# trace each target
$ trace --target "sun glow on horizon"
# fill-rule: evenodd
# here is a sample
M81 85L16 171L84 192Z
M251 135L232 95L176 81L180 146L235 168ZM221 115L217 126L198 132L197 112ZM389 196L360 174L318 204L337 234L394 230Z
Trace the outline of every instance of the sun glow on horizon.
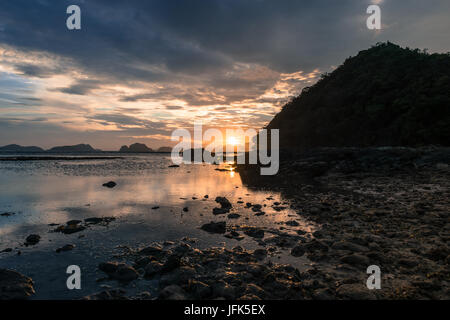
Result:
M228 137L227 138L227 144L234 146L238 145L239 143L238 139L236 137L232 136Z

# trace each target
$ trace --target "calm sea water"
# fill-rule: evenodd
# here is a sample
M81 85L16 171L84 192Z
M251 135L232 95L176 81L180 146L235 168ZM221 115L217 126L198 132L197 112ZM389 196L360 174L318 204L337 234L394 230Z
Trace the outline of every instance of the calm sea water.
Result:
M272 208L273 202L286 202L276 193L252 189L242 184L239 174L227 165L216 166L207 164L182 165L178 168L168 168L172 163L169 154L149 154L145 155L127 155L120 159L89 160L12 161L0 162L0 212L15 212L9 217L0 216L0 251L6 248L13 248L11 253L0 253L0 268L15 269L33 278L38 299L62 299L77 298L102 290L102 285L117 287L115 282L96 282L103 274L96 269L99 262L108 261L125 246L136 248L155 242L180 239L186 237L197 239L196 247L225 246L231 248L237 244L252 250L259 245L250 237L240 241L227 239L221 235L209 234L199 229L201 225L213 221L226 221L230 225L248 225L279 229L283 228L292 233L300 227L291 230L283 223L289 220L297 220L302 228L309 232L311 226L301 220L297 214L289 209L278 212ZM84 231L70 235L50 232L54 227L49 224L65 224L68 220L107 216L118 218L107 226L93 226ZM229 220L226 215L214 216L211 210L219 205L213 200L218 196L226 196L233 205L233 211L242 215L239 219ZM67 290L65 283L67 276L65 270L71 264L79 265L82 270L82 290ZM246 202L263 204L266 215L258 217L249 209L244 207ZM39 234L42 240L36 246L24 247L23 243L29 234ZM286 254L282 254L273 260L299 264L308 264L307 260L297 259L293 260ZM148 290L153 284L142 282L137 286L133 283L124 289L130 291ZM55 249L66 244L75 244L77 248L68 252L56 253ZM118 184L111 190L101 185L111 180ZM217 167L228 171L216 171ZM182 210L188 206L188 213Z

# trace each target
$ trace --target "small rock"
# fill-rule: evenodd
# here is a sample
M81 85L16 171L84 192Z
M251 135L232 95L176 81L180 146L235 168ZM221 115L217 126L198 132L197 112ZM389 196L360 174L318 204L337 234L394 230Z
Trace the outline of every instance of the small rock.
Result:
M174 255L169 256L167 260L164 264L161 271L164 273L170 272L171 271L179 267L181 263L181 259L180 258L178 255L174 254Z
M54 232L60 232L64 234L71 234L82 231L86 229L84 226L77 224L66 224L68 225L63 226L65 225L60 226L55 229L54 228Z
M39 242L41 238L40 236L36 234L31 234L33 235L29 235L26 239L25 245L27 246L31 245L35 245Z
M117 184L113 181L109 181L109 182L103 184L104 187L110 188L114 188Z
M162 264L157 261L151 261L150 264L149 262L145 268L145 277L151 277L158 273L160 273L163 267L163 264Z
M216 222L210 222L212 223L205 224L200 228L203 230L212 233L217 233L222 234L226 232L226 223L224 222L220 222L214 223Z
M245 234L251 237L256 238L263 238L264 236L264 230L262 230L257 228L251 227L247 227L246 229L245 227L244 234Z
M253 253L253 254L257 259L258 260L263 260L267 255L267 250L263 249L256 249Z
M110 278L120 281L125 282L129 282L134 280L138 278L138 274L136 270L132 267L122 263L106 262L107 263L102 263L99 265L99 269L104 272L107 273Z
M164 253L161 247L157 246L148 246L148 247L141 249L137 254L150 256L160 257L164 255Z
M117 218L113 217L94 217L90 218L84 219L85 223L92 224L98 224L103 222L108 223L115 220Z
M213 214L216 215L225 214L229 212L230 210L226 208L213 208Z
M5 213L1 213L0 216L8 217L13 215L16 213L10 212L3 212Z
M57 253L69 251L73 250L75 247L75 245L71 244L67 244L60 248L56 249L56 251Z
M216 197L215 201L221 205L221 208L227 209L231 209L232 207L232 205L228 199L224 197Z
M15 271L6 269L0 269L0 300L21 300L26 299L30 297L36 293L33 287L33 283L32 279L21 274Z
M300 257L304 255L305 251L304 247L302 246L298 246L294 247L291 251L291 255L295 257Z

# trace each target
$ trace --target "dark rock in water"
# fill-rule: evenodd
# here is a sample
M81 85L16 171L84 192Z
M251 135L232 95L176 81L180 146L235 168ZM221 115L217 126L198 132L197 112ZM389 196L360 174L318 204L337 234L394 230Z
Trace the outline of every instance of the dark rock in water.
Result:
M239 233L235 231L231 231L230 233L224 235L224 237L231 239L238 240L236 241L240 241L244 239L244 237L239 234Z
M177 168L181 166L175 164L174 165L170 165L167 167L172 168Z
M156 210L160 208L159 206L154 206L156 207L152 207L152 210Z
M155 275L156 274L161 272L163 268L163 264L157 261L152 261L146 265L145 270L145 277L149 278Z
M244 234L245 234L251 237L256 238L263 238L264 236L264 230L259 229L254 227L247 227L245 228L244 229Z
M229 214L227 217L230 219L236 219L240 217L240 215L236 213L231 213L233 214Z
M36 293L33 287L33 283L32 279L21 274L15 271L6 269L0 269L0 300L21 300L26 299L30 297Z
M328 246L322 242L314 239L314 240L310 242L305 245L306 250L309 252L321 251L324 252L329 250Z
M212 223L205 224L200 228L203 230L212 233L217 233L222 234L226 232L226 223L224 222L220 222L214 223L216 222L210 222Z
M261 211L257 211L259 212L256 212L255 216L261 216L265 215L265 212Z
M256 249L253 253L253 254L256 258L257 260L261 260L265 258L267 255L267 250L263 249Z
M138 278L138 276L139 276L137 272L133 267L125 265L126 264L120 264L116 272L113 277L114 279L125 282L129 282L134 280Z
M286 225L291 226L299 226L299 223L293 220L291 221L286 222Z
M160 257L164 255L165 254L161 247L157 246L149 246L142 249L138 252L141 255L145 255L149 256Z
M76 233L82 231L86 229L84 226L80 225L81 221L75 220L71 220L73 221L69 221L66 225L62 225L53 230L55 232L60 232L64 234L71 234Z
M215 201L221 205L221 208L226 209L230 209L232 208L232 204L231 203L227 198L223 197L216 197Z
M216 215L225 214L229 212L230 210L226 208L213 208L213 214Z
M252 211L257 212L261 210L262 209L262 205L258 204L254 204L253 206L252 204Z
M41 237L39 235L33 234L31 235L30 235L26 238L25 245L27 246L31 245L35 245L40 241Z
M81 223L83 221L79 220L71 220L67 222L66 221L66 225L70 226L73 225L77 225Z
M0 216L7 217L14 215L16 214L12 212L3 212L5 213L1 213Z
M267 238L264 243L271 244L272 244L278 247L285 248L291 248L297 245L298 241L301 240L301 237L287 234L282 234Z
M291 251L291 255L295 257L300 257L304 255L305 251L304 247L302 246L298 246L294 247Z
M179 267L181 263L181 260L179 256L175 254L174 254L170 256L169 256L162 268L161 272L166 273L171 271Z
M126 292L125 291L120 289L115 289L117 290L107 290L97 293L90 295L84 297L83 300L94 300L92 301L101 300L129 300L129 298L125 296Z
M73 250L75 247L75 245L71 244L67 244L60 248L56 249L56 251L57 253L69 251Z
M12 248L7 248L1 251L0 252L1 253L5 253L12 252Z
M137 272L134 268L123 263L109 262L105 262L107 263L100 263L98 268L102 271L106 273L110 278L123 282L129 282L134 280L138 278L138 276L139 276Z
M188 212L189 210L189 208L188 207L184 207L183 210L184 212Z
M109 181L109 182L103 184L104 187L110 188L114 188L117 184L113 181Z
M110 274L115 273L118 267L118 264L114 262L102 262L104 263L100 263L98 267L99 269L100 270L108 274Z
M88 224L92 224L107 223L114 221L117 218L113 217L94 217L90 218L84 219L84 222Z

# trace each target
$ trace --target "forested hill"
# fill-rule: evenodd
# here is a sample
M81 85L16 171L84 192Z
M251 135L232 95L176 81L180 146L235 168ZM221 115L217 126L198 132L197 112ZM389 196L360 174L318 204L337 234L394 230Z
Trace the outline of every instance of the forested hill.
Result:
M348 59L332 73L324 75L314 86L304 89L302 94L284 106L282 110L270 123L267 128L280 128L280 147L291 149L330 146L393 146L450 145L450 54L428 54L420 50L406 49L388 42L379 44Z

